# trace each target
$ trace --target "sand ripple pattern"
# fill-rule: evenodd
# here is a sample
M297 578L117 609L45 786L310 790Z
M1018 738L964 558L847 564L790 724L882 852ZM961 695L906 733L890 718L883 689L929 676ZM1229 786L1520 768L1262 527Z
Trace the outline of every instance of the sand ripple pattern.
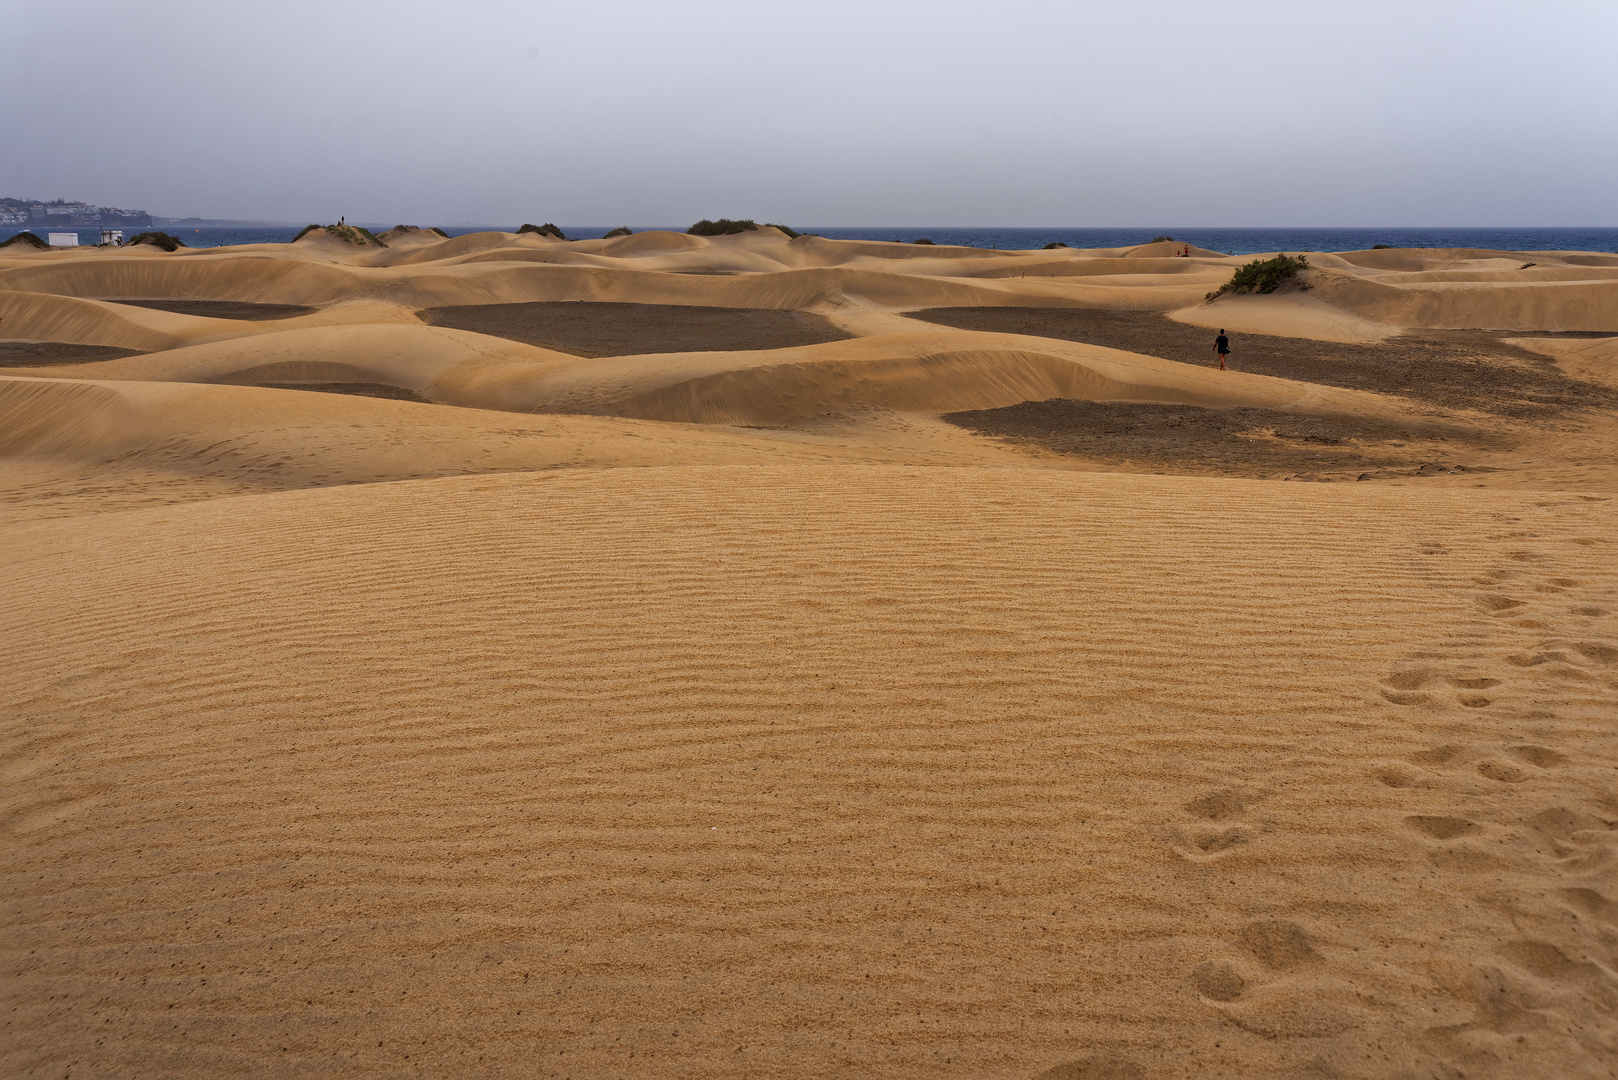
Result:
M1612 501L1442 491L1418 504L1398 490L976 469L683 467L415 481L235 498L9 528L0 581L0 628L8 654L0 717L4 1002L0 1041L7 1075L888 1076L1385 1075L1605 1075L1618 1049L1618 875L1613 856L1618 580Z

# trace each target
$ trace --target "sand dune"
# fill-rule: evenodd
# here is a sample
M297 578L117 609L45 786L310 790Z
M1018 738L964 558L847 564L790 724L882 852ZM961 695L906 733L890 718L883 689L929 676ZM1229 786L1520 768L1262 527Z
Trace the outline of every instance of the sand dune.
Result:
M1294 1075L1313 1067L1366 1076L1445 1067L1476 1075L1581 1074L1602 1068L1614 1037L1606 963L1612 808L1598 797L1613 760L1614 634L1593 609L1618 600L1611 553L1612 504L1473 493L1411 501L1401 492L989 470L820 470L672 469L383 485L271 496L207 503L13 531L0 613L13 646L12 698L32 721L9 736L9 1058L22 1070L47 1066L67 1046L88 1069L195 1074L270 1060L285 1072L789 1075L1030 1075L1063 1062L1119 1057L1155 1074Z
M0 777L4 1071L9 1075L993 1077L1608 1076L1618 1048L1618 740L1618 337L1618 260L1589 254L1390 250L1310 256L1309 290L1204 301L1244 261L1171 243L1103 251L1004 252L787 236L773 230L716 239L655 232L603 241L408 232L366 249L333 238L210 251L0 252L0 352L27 366L0 370ZM470 306L567 301L568 333L546 334L547 307L502 330ZM314 309L255 322L222 307L163 310L118 301L239 301ZM780 324L823 332L784 346L700 329ZM1211 367L1214 326L1234 330L1233 371Z
M1590 339L1555 339L1531 338L1511 339L1512 343L1553 358L1561 368L1576 377L1618 388L1618 336Z

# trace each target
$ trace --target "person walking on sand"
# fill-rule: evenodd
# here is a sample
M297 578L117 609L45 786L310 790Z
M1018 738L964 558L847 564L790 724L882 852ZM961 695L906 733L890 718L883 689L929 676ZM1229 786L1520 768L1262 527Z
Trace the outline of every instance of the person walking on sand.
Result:
M1225 330L1221 328L1215 342L1214 348L1219 357L1219 370L1226 370L1226 358L1229 353L1229 341Z

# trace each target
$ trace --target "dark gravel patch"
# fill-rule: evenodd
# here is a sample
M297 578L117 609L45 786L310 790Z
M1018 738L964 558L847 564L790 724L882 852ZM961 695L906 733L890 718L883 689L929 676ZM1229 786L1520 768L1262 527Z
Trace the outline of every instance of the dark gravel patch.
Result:
M1236 370L1410 398L1452 409L1473 409L1507 417L1540 420L1573 408L1618 407L1618 391L1566 376L1549 359L1500 340L1504 337L1559 336L1515 331L1416 331L1376 344L1348 344L1266 335L1232 333L1230 366ZM908 313L911 318L962 329L1024 334L1104 346L1192 364L1218 367L1213 348L1215 330L1184 325L1155 312L1078 309L974 307L930 309ZM1605 334L1575 334L1566 336L1601 337Z
M143 299L112 299L116 303L201 317L227 319L242 321L269 321L296 317L309 314L319 309L315 307L221 300Z
M143 355L142 351L117 347L88 345L65 342L0 342L0 367L30 367L90 363L137 355Z
M820 315L793 311L601 302L534 302L528 303L448 306L425 309L418 314L427 323L499 337L583 357L598 357L677 352L762 350L794 347L848 339L849 335Z
M944 414L945 421L979 433L1020 441L1034 447L1103 463L1164 472L1256 477L1295 476L1302 479L1357 479L1454 471L1491 471L1462 463L1486 442L1501 443L1460 428L1415 427L1352 416L1305 416L1258 408L1210 409L1193 406L1052 399L1000 408Z

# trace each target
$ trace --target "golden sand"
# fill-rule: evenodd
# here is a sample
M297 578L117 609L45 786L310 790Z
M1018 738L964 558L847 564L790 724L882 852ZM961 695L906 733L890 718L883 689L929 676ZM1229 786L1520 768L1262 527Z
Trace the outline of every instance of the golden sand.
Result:
M1555 336L1618 328L1618 257L1473 252L1318 255L1310 293L1201 303L1238 260L1154 251L1012 253L799 239L772 232L708 240L666 233L572 243L490 234L363 250L331 240L215 251L0 254L0 333L10 340L135 348L145 355L0 371L0 581L4 1007L0 1051L6 1075L315 1075L885 1077L1605 1076L1618 1058L1618 484L1611 338ZM1450 432L1469 465L1332 485L1187 473L1167 451L1126 464L975 434L938 414L1055 397L1252 409ZM919 323L903 310L975 306L1131 308L1370 349L1415 330L1506 330L1544 366L1479 360L1507 389L1475 406L1197 365L1095 344ZM421 321L425 307L557 300L763 308L819 313L852 338L783 348L585 357ZM116 301L170 298L313 306L286 320L210 318ZM1511 373L1563 378L1587 395L1510 407ZM433 403L257 387L257 382L392 385Z

